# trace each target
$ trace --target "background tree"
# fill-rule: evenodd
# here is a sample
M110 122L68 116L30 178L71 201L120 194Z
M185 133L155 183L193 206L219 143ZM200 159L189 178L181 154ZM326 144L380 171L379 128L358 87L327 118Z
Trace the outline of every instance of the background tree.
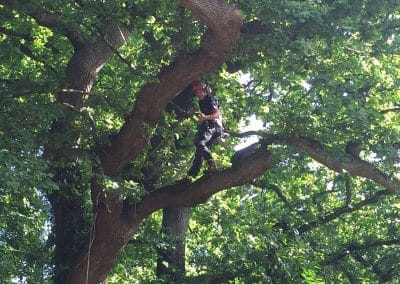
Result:
M1 214L0 245L2 249L0 272L2 281L77 283L99 283L107 278L110 283L150 282L156 279L157 253L170 250L173 244L160 235L162 219L159 209L170 210L181 207L194 207L187 234L187 277L194 282L240 282L357 281L362 278L383 281L399 279L399 203L398 199L399 179L399 5L398 1L186 1L36 1L0 0L1 148ZM222 103L226 127L231 132L230 145L237 145L242 137L255 134L259 141L236 153L230 148L215 147L221 170L211 176L202 177L190 185L175 184L186 171L192 155L191 141L197 123L192 119L183 119L169 102L190 83L199 78L207 80ZM249 123L251 117L263 123L263 130L238 134L239 125ZM180 108L190 109L190 101L177 96L174 101ZM159 277L178 279L173 273L159 273ZM250 78L243 83L243 74Z

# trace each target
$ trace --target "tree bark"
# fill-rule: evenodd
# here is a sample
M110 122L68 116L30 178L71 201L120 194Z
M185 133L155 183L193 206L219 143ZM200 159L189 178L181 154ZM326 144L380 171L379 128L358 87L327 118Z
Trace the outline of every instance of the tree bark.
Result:
M71 59L67 68L65 86L74 90L70 92L58 92L58 101L64 105L68 105L72 109L66 109L64 118L53 123L52 134L53 140L45 146L45 157L49 160L51 165L60 165L49 169L54 175L54 180L59 186L59 190L49 194L49 199L52 206L54 218L55 256L55 283L65 283L72 266L85 247L85 235L90 229L90 222L85 211L85 192L89 192L89 181L79 178L79 168L76 164L74 152L80 134L74 125L74 121L77 117L84 100L84 94L90 91L95 77L102 67L113 54L113 50L124 43L121 28L110 23L104 30L104 38L99 38L93 42L81 46L77 48ZM68 137L67 142L61 144L56 141L60 137ZM125 37L127 34L124 29Z
M167 208L163 209L162 235L163 235L167 242L167 248L162 247L158 250L157 271L157 277L161 278L165 277L168 281L182 283L185 275L185 235L187 230L191 212L191 208L185 207L177 207L175 208Z
M53 210L54 224L52 229L52 233L54 237L55 250L54 255L54 264L55 268L54 275L54 283L64 283L69 271L70 264L75 261L76 257L84 247L85 241L84 239L76 237L87 229L90 225L84 217L84 204L83 200L71 192L71 188L67 183L63 186L60 185L60 192L53 193L48 196ZM62 173L61 169L58 174ZM70 195L67 199L66 195Z

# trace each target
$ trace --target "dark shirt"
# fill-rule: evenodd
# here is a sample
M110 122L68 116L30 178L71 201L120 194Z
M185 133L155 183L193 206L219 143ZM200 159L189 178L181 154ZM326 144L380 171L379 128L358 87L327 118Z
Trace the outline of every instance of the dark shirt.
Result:
M219 109L219 102L210 95L206 95L203 100L199 100L199 107L201 112L206 115L211 115L214 111Z

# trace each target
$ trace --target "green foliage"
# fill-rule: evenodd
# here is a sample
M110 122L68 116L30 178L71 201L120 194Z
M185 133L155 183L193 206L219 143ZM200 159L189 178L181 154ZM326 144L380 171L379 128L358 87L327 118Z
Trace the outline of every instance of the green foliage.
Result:
M183 177L190 165L194 150L192 142L197 122L193 119L178 120L174 114L166 113L154 129L147 129L154 135L147 148L116 177L109 178L93 171L99 159L94 153L97 142L106 145L118 131L131 111L141 86L158 80L157 74L178 56L186 56L197 48L206 27L174 1L52 1L42 0L9 9L5 4L0 5L0 196L0 282L47 283L52 276L53 241L51 231L53 221L48 196L57 193L68 199L80 200L87 222L92 218L89 188L94 175L104 188L134 203L151 191ZM226 128L235 131L251 123L252 116L264 123L266 132L278 135L309 136L329 147L330 154L341 161L346 161L345 147L349 141L362 141L361 157L386 174L399 178L399 152L400 130L399 102L400 71L399 2L395 0L342 1L290 0L240 0L228 2L240 8L245 22L260 22L270 29L262 35L243 34L225 66L204 77L221 103ZM397 266L400 258L399 243L372 246L382 240L399 240L400 201L397 194L379 196L381 187L369 181L343 173L334 173L291 147L271 144L269 148L281 161L253 184L219 193L194 211L187 237L187 273L189 281L201 283L332 283L398 281L400 272ZM63 34L63 29L79 25L86 40L93 41L108 21L130 26L134 33L102 69L81 110L71 110L54 102L57 90L64 86L64 73L75 49ZM169 245L159 234L162 217L158 211L144 221L109 276L109 283L157 283L155 272L157 248ZM61 13L66 26L47 29L26 14L29 9ZM60 147L69 143L74 151L50 167L64 169L61 175L55 177L43 155L44 147ZM213 149L221 166L229 167L233 149L241 140L229 137L230 150L216 145ZM73 130L54 132L53 122L69 117ZM88 233L88 227L79 228L78 241L82 242ZM240 72L230 73L232 62L240 66ZM251 81L243 83L245 75Z
M48 235L51 228L50 211L49 204L43 192L51 192L58 189L57 185L52 182L51 176L47 171L47 165L41 158L41 150L33 140L33 135L26 124L18 129L9 129L9 131L1 133L0 152L0 243L0 282L9 283L17 278L31 282L39 282L44 283L50 276L52 246L48 239ZM9 121L8 127L12 127L15 122ZM3 112L4 119L7 112Z

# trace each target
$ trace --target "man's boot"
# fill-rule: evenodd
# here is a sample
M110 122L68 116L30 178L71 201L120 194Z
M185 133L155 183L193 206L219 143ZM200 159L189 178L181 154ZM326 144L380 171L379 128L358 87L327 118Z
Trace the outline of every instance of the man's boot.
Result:
M176 180L175 183L178 184L186 184L186 185L190 184L194 182L195 178L194 178L190 176L187 176L179 180Z
M217 170L215 161L211 159L210 159L206 161L208 169L207 167L207 171L206 169L205 174L211 174Z

